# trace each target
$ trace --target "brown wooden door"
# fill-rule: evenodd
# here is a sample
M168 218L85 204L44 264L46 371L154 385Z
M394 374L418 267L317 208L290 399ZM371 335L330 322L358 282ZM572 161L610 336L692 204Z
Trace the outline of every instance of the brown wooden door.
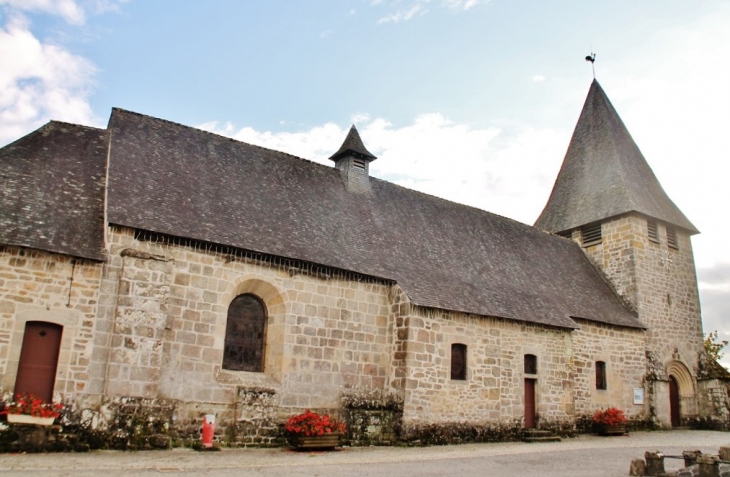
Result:
M670 412L671 418L671 423L672 427L681 427L680 405L679 388L678 384L676 380L673 376L670 376L669 381Z
M26 325L20 357L15 386L15 395L26 393L30 393L51 403L55 379L63 326L49 323L29 321Z
M535 428L535 379L525 379L524 402L525 428Z

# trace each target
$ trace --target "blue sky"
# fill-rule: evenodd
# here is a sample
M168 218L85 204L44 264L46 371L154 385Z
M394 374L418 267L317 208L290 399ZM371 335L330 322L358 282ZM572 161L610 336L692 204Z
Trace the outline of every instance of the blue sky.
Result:
M670 197L703 233L693 238L706 331L717 329L730 340L730 248L725 243L730 231L727 218L730 109L730 5L727 1L648 0L644 1L434 0L211 0L207 2L143 0L0 0L0 145L16 139L52 119L104 127L113 106L201 128L324 163L340 145L350 124L356 123L368 148L380 158L371 165L374 176L532 224L545 204L593 76L584 56L596 52L596 75Z

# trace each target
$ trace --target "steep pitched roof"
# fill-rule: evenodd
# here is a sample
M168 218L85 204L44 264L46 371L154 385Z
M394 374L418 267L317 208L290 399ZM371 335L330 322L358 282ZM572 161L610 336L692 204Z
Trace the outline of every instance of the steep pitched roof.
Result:
M500 317L567 328L577 327L571 316L631 327L644 327L635 316L623 306L577 244L496 215L410 190L372 177L372 192L366 195L349 192L337 169L180 125L115 108L110 119L111 145L109 172L108 211L110 223L296 259L396 281L416 305Z
M358 132L354 124L353 123L343 143L338 151L330 157L331 160L336 161L341 157L345 155L352 154L359 156L370 161L374 160L377 158L366 149Z
M0 149L0 244L27 247L95 260L105 260L105 236L104 197L108 143L108 131L53 121L24 137Z
M534 226L550 232L560 232L629 212L638 212L682 228L691 233L699 233L695 227L668 197L598 82L594 80L591 86L553 190L546 206Z

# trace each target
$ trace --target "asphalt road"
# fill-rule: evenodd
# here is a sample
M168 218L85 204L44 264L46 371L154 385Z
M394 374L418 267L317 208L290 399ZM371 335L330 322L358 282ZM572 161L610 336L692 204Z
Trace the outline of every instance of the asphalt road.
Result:
M714 431L670 431L666 432L638 432L622 437L583 436L556 443L525 444L521 443L476 444L417 448L343 448L334 452L303 453L282 449L234 449L203 453L185 449L139 452L98 451L85 454L0 454L0 476L108 476L131 475L145 476L167 474L190 476L357 476L448 476L565 477L581 476L602 477L627 476L631 459L642 458L646 450L659 450L667 454L681 454L682 450L698 449L716 455L720 446L730 446L730 433ZM666 470L676 470L682 466L682 460L666 459Z

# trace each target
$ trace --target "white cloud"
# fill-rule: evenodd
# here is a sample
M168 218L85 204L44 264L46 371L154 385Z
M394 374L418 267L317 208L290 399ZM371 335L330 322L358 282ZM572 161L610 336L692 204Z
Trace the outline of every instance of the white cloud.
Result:
M541 75L536 75L532 77L532 81L535 82L542 82L546 79L545 76Z
M359 113L352 115L350 120L353 124L357 124L362 122L366 122L370 120L370 115L366 113Z
M0 82L0 144L18 138L52 119L90 125L97 124L88 101L96 70L92 63L82 57L73 54L59 46L42 42L31 33L27 19L17 12L10 15L6 24L0 28Z
M481 3L486 3L490 0L443 0L443 2L448 8L460 10L468 10L477 5Z
M408 6L404 8L400 8L396 11L378 19L377 24L388 23L398 23L407 21L417 16L425 15L429 10L427 6L435 3L439 7L457 11L465 11L470 9L479 4L485 4L491 0L442 0L435 2L432 0L412 0ZM392 0L388 1L382 0L371 0L371 6L386 6L395 5L401 6L402 0Z
M120 5L125 3L129 0L17 0L0 0L0 5L5 5L13 11L37 12L60 16L65 19L68 23L75 25L83 25L86 20L86 11L89 10L96 15L110 11L119 11Z
M419 3L409 8L404 10L400 10L394 13L381 18L376 22L379 24L392 22L394 23L398 23L402 21L407 21L411 19L417 15L423 15L428 11L423 4Z
M34 12L41 12L61 16L68 22L72 24L80 25L85 22L85 17L84 10L73 0L0 0L0 5L7 5L15 9Z

